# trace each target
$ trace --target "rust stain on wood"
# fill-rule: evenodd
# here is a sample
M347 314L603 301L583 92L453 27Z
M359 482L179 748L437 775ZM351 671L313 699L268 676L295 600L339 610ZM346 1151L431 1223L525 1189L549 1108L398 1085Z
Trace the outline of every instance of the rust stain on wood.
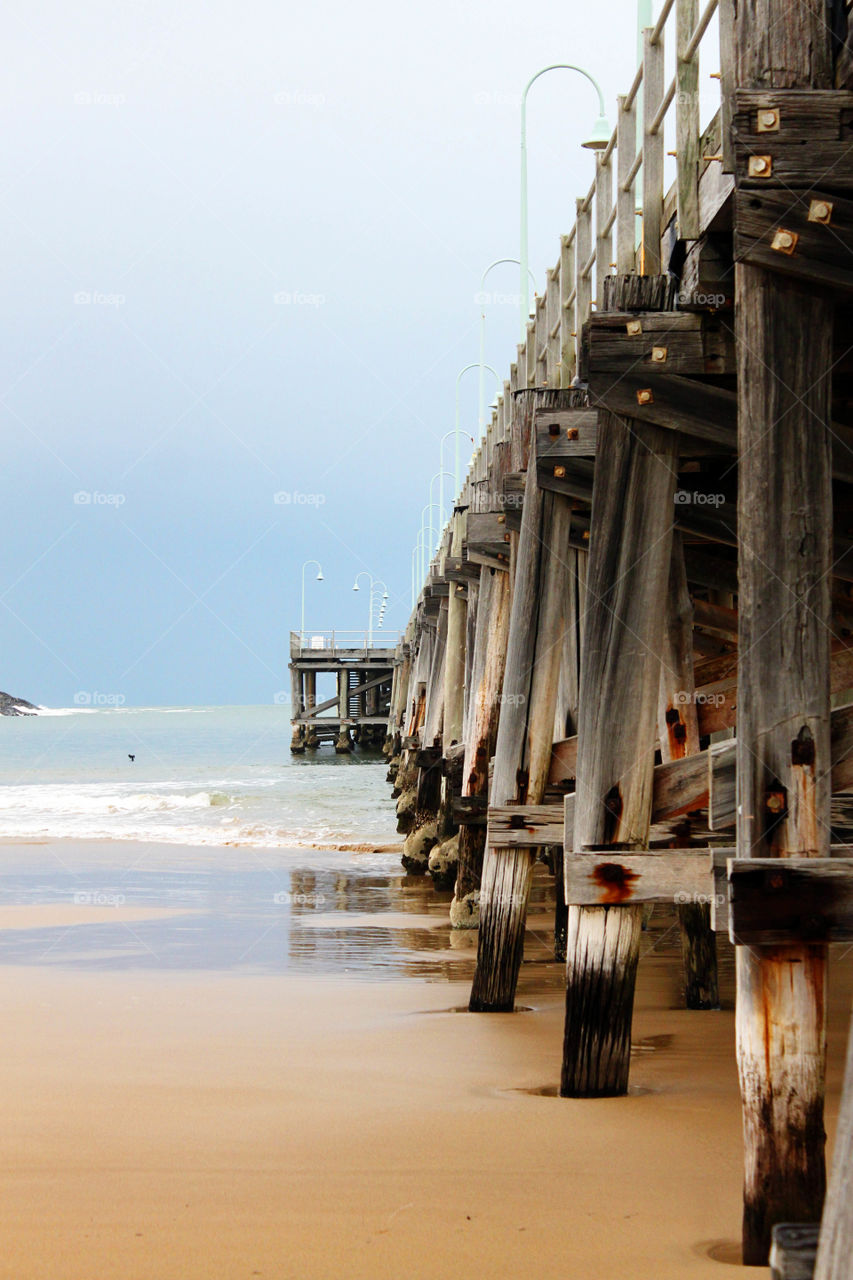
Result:
M632 885L639 878L638 873L632 871L619 863L609 862L597 863L591 872L593 879L603 895L601 900L604 905L617 905L628 901L632 896Z

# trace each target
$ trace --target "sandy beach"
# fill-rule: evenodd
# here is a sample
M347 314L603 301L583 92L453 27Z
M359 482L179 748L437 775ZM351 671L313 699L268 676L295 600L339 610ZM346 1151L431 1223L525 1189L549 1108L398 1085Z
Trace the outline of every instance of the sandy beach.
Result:
M484 1016L454 1012L467 1002L474 938L447 929L446 903L428 884L392 875L376 910L365 910L363 892L290 920L300 945L289 949L279 971L164 964L165 950L111 966L104 930L122 929L118 918L93 924L88 913L57 921L57 908L9 906L0 918L1 939L22 910L15 937L38 945L63 928L77 935L73 955L55 949L4 961L0 991L5 1040L0 1082L7 1104L0 1149L1 1275L78 1280L117 1273L127 1280L290 1277L308 1280L452 1277L470 1268L497 1277L733 1277L750 1273L734 1264L740 1217L741 1138L734 1055L730 952L723 947L724 1010L693 1014L679 1008L676 940L663 913L645 935L635 1015L632 1091L624 1100L570 1101L555 1097L562 1028L562 970L547 957L547 879L538 879L519 994L524 1013ZM850 964L835 964L832 986L829 1119L834 1124L850 988ZM193 918L173 913L148 925L160 936ZM4 847L3 856L43 857L51 846ZM85 855L126 860L127 848L104 846Z

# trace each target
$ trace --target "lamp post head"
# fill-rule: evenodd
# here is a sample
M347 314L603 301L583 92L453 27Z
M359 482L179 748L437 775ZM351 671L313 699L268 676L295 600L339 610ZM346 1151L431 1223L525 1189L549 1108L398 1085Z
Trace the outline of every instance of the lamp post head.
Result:
M584 148L592 150L604 150L609 144L612 132L610 124L604 115L600 115L596 120L589 135L588 139L581 144Z
M321 569L320 571L319 569L316 580L319 581L324 581L324 577Z
M357 579L353 586L353 591L357 591L360 589L359 588L358 584Z

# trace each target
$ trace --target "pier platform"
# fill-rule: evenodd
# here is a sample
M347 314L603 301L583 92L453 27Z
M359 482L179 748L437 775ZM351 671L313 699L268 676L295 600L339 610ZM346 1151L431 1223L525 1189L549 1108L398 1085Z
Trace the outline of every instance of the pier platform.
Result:
M400 639L397 633L387 633L379 640L368 632L333 631L290 633L290 656L292 724L291 753L298 754L315 749L325 742L332 742L338 753L350 752L355 747L381 747L386 737L390 711L392 687ZM317 677L334 676L336 693L321 701L317 700Z

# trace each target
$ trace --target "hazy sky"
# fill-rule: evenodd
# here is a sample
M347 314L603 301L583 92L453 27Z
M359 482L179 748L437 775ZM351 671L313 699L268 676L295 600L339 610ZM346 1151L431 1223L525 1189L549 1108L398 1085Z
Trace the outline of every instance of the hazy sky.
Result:
M32 0L4 16L2 227L5 273L0 381L4 432L0 687L38 702L68 706L79 691L122 696L128 704L266 702L287 687L288 630L299 626L301 563L310 556L323 563L323 584L308 570L307 627L365 627L368 593L351 591L354 574L366 569L390 586L386 628L403 627L410 610L411 558L442 434L453 426L455 374L478 355L478 278L490 260L518 255L518 101L525 79L550 62L580 62L601 79L611 120L635 67L635 0L542 0L534 13L504 1L420 5L129 0L69 5ZM593 174L593 156L577 146L597 113L592 88L579 76L556 72L537 83L529 103L531 267L542 280ZM517 339L517 307L507 302L489 307L486 359L506 377ZM476 374L463 379L463 427L476 431ZM515 295L517 269L501 268L489 288Z

